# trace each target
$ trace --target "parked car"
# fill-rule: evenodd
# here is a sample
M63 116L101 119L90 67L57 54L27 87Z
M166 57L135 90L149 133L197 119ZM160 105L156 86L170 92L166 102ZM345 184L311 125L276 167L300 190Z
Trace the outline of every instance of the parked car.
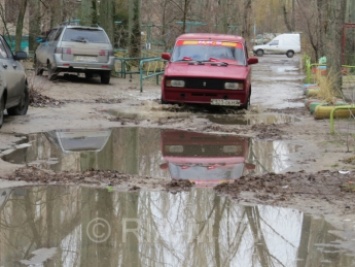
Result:
M254 37L256 38L251 39L251 43L254 45L260 45L268 43L270 41L278 35L279 34L271 33L262 33L264 34L259 34Z
M204 104L248 108L250 103L251 87L251 69L250 65L258 62L258 59L254 57L249 58L245 40L241 36L219 34L199 33L192 33L179 36L176 40L172 54L168 53L163 53L162 58L168 61L163 77L161 90L161 97L162 103L183 103Z
M27 77L23 65L18 61L27 58L27 53L21 51L14 54L11 51L9 46L6 41L2 35L0 35L0 128L2 127L4 120L4 113L6 109L8 115L25 115L27 112L29 104L29 93L27 81Z
M49 80L53 78L60 72L65 72L84 73L86 78L89 79L95 75L99 75L103 84L109 84L112 71L114 67L114 61L113 48L109 38L104 29L98 26L83 26L75 24L74 25L67 23L55 28L51 29L46 37L41 42L35 52L34 62L37 75L42 75L44 70L48 71Z
M253 47L253 51L255 55L259 56L263 56L265 54L285 54L288 58L292 58L293 57L295 53L299 53L301 51L301 47L300 34L298 33L288 33L284 34L281 34L276 37L266 44L264 45L257 45Z

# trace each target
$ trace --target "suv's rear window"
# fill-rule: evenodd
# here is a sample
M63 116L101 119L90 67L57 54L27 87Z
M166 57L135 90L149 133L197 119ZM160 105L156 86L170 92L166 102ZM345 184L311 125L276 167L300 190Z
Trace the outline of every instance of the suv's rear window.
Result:
M89 42L92 43L109 43L109 41L106 35L103 30L97 29L91 29L71 28L67 28L64 33L62 40L65 41Z
M222 41L191 40L180 40L176 43L172 57L172 61L180 61L189 59L193 60L202 61L207 61L211 59L218 59L226 61L232 61L237 64L241 65L245 65L246 61L245 52L243 44L238 42Z

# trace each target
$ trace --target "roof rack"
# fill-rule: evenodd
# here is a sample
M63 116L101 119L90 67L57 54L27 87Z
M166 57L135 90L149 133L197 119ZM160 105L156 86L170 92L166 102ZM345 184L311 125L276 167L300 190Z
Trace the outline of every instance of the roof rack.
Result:
M75 20L66 21L60 24L59 26L78 26L89 27L100 28L100 25L98 24L90 24L92 25L81 24L79 19L75 19Z
M75 19L67 21L66 21L60 24L60 25L64 26L65 25L80 25L80 19Z

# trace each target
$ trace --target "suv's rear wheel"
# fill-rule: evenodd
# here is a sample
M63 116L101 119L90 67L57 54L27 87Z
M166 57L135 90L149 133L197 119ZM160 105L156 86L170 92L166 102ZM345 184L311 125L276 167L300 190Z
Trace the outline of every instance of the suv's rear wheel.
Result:
M101 76L101 83L104 84L109 84L110 80L111 73L109 72L111 71L105 71L107 72L102 72L100 78Z
M57 75L54 70L53 71L52 65L49 61L47 64L47 72L48 78L49 80L53 80L55 79Z
M10 108L7 109L8 114L11 115L25 115L27 112L29 104L29 93L28 86L26 85L23 92L22 93L20 101L18 105L14 107Z

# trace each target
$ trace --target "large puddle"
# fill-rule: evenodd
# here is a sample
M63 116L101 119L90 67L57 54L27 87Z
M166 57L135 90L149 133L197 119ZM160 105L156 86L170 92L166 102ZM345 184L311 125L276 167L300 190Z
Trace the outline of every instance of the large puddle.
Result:
M5 160L13 163L30 165L57 171L83 171L91 169L110 170L115 170L130 174L145 176L160 177L168 179L175 178L195 180L222 180L239 178L242 174L253 173L258 174L268 172L280 172L290 167L292 163L290 156L299 149L295 146L291 146L281 141L266 141L254 140L250 138L230 135L217 135L178 130L167 130L148 128L123 127L110 129L53 131L46 133L30 134L28 140L7 151L3 151L0 156Z
M251 101L252 105L259 106L268 109L279 109L304 107L304 102L300 100L295 102L295 99L301 99L304 97L302 87L304 76L300 70L300 60L298 55L291 59L286 58L285 55L266 55L266 56L259 58L259 63L252 67L253 75L253 79Z
M187 192L176 193L148 191L126 192L80 186L41 186L31 187L0 189L0 266L177 266L256 266L336 266L349 267L355 264L354 257L333 229L325 220L295 210L268 206L242 206L229 198L215 194L212 189L196 187ZM58 171L84 171L89 169L116 170L130 174L158 177L165 179L188 179L205 185L238 178L247 173L281 172L292 164L291 155L299 149L280 141L261 141L239 136L206 134L179 130L128 127L122 128L86 130L63 130L29 135L26 141L9 150L1 152L1 157L9 162L20 163Z
M76 186L46 186L44 187L29 187L0 190L0 266L133 266L153 266L157 267L176 266L209 266L213 267L228 266L246 266L250 267L269 266L305 267L310 266L337 266L346 267L355 266L354 257L342 248L339 238L332 234L333 227L321 218L313 217L295 210L265 206L242 206L235 203L229 198L216 195L211 189L193 189L189 192L184 192L173 194L165 192L120 192Z

